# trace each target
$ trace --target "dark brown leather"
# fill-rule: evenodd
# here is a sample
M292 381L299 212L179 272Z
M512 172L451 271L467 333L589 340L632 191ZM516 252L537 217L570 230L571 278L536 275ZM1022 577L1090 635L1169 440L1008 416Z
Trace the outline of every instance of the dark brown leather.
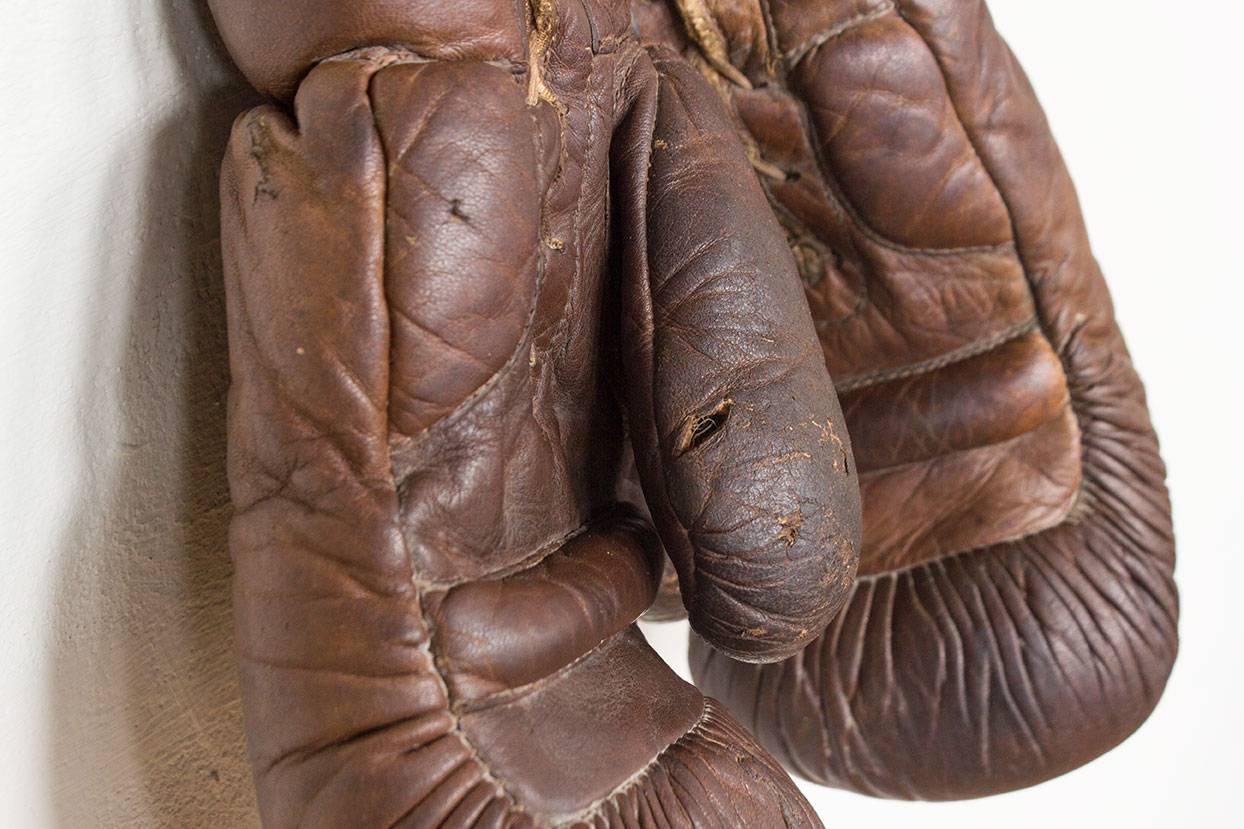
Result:
M860 506L849 448L792 257L719 102L702 77L671 52L645 51L631 35L626 2L465 2L453 10L414 3L216 0L213 7L235 59L257 86L286 100L239 118L222 171L223 237L231 347L230 480L236 512L231 531L244 709L262 814L268 826L819 826L817 818L779 767L721 708L672 674L632 624L655 596L663 545L674 555L694 624L717 645L749 661L787 657L816 637L839 608L854 577ZM628 419L645 497L661 536L618 497Z
M724 700L789 767L814 780L882 796L939 799L978 796L1029 785L1074 768L1119 743L1145 719L1163 690L1177 647L1173 540L1163 470L1142 390L1113 317L1110 298L1091 253L1074 191L1035 96L979 0L635 0L635 17L648 40L683 47L725 99L800 266L829 369L840 391L860 470L865 513L860 575L848 607L819 641L781 665L746 666L697 641L691 663L700 687Z

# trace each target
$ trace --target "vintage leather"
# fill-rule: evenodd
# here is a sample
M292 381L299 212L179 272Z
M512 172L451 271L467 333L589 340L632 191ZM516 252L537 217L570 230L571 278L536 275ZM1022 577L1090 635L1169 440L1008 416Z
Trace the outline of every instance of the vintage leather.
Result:
M790 655L817 636L839 608L856 574L859 494L837 400L827 376L794 261L715 92L682 58L659 47L647 52L631 34L627 2L471 0L463 3L365 2L214 0L212 7L233 56L257 87L284 102L245 113L236 124L222 170L222 227L230 339L229 475L235 510L230 539L244 710L261 811L267 826L588 826L807 827L821 824L783 771L719 706L673 675L632 624L653 601L665 546L675 558L693 623L704 636L742 659L771 660ZM619 502L627 423L659 541L638 510Z
M829 368L842 397L863 491L864 526L859 578L849 605L820 640L781 665L744 666L702 642L693 643L692 668L699 686L726 702L787 766L813 780L881 796L938 799L972 797L1030 785L1074 768L1119 743L1145 719L1159 698L1177 651L1177 597L1172 578L1174 549L1164 474L1142 389L1113 316L1110 298L1089 247L1076 195L1035 96L980 0L635 0L635 17L647 40L685 49L731 107L738 130L797 258Z

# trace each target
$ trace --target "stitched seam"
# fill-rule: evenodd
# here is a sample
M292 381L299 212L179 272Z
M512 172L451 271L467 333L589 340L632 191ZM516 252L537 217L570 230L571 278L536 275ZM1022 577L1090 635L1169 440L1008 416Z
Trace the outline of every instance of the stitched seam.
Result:
M592 525L590 520L579 527L544 544L518 562L506 565L477 575L460 577L451 579L426 579L414 578L413 583L418 587L430 590L448 590L463 584L481 581L496 581L536 567L550 556L555 554L568 543L586 531Z
M811 52L819 48L826 43L850 30L893 13L899 13L895 3L891 2L879 8L853 16L812 35L799 45L782 55L782 60L789 68L801 61Z
M416 590L419 607L428 634L424 642L420 643L417 650L426 654L431 669L431 673L445 697L447 712L450 716L452 724L448 734L454 734L458 737L471 759L475 762L484 778L494 784L498 794L502 794L511 800L511 808L521 813L526 813L525 807L506 781L495 773L481 755L478 748L466 732L462 729L460 717L454 705L452 695L444 675L444 671L431 646L437 634L434 618L428 613L424 603L425 597L423 591Z
M765 62L766 67L771 73L775 66L775 62L780 54L777 28L773 20L771 5L771 0L757 0L760 10L765 31L765 36L767 51Z
M574 266L573 275L555 328L548 337L548 350L569 345L565 335L569 325L569 309L574 306L583 283L583 245L582 206L589 173L585 163L583 173L580 179L571 220L574 250ZM596 71L598 64L597 56L593 55L589 62L587 75L584 82L584 97L590 101L594 88ZM596 114L589 114L585 162L589 160L595 146ZM567 154L568 150L565 138L566 127L565 120L559 112L560 153ZM558 177L562 176L565 166L563 162L559 166Z
M573 273L557 323L548 335L546 353L560 348L563 352L570 344L567 334L570 324L570 311L577 303L583 288L583 232L582 213L583 195L588 183L587 167L581 177L570 220L574 248ZM590 100L593 94L599 57L615 55L612 47L627 43L625 38L620 39L610 35L601 42L601 49L592 53L584 86L584 96ZM557 172L546 190L546 196L564 176L568 147L566 139L566 121L561 107L555 107L559 118L559 160ZM541 225L542 244L540 254L547 268L547 253L544 248L552 247L557 240L545 239L548 217L542 206ZM592 149L596 144L597 118L591 115L588 119L587 155L585 161L591 158ZM536 423L542 433L555 444L544 423L537 418ZM595 24L585 3L581 3L594 33ZM614 103L615 113L617 87L615 70ZM532 358L534 367L536 344L532 342ZM555 249L564 251L564 244Z
M1071 514L1082 515L1081 506L1090 502L1082 479L1081 483L1068 501L1066 508L1052 520L1038 525L1033 529L998 540L958 551L943 554L919 563L868 575L857 575L856 581L860 583L870 583L882 579L896 577L941 565L951 560L983 552L993 548L1012 544L1041 534L1057 527L1066 522Z
M910 21L904 11L902 0L897 0L895 7L896 13L925 46L939 68L947 94L966 138L1004 205L1011 223L1011 234L1016 250L1016 257L1021 266L1035 312L1034 319L1046 341L1053 347L1054 341L1047 329L1042 313L1043 308L1034 289L1034 281L1027 263L1018 245L1018 234L1015 227L1014 213L1004 190L999 184L991 166L980 153L975 136L964 119L941 57L917 26ZM1061 352L1055 350L1062 368L1071 406L1080 435L1080 454L1079 461L1081 468L1080 485L1075 496L1060 519L1048 527L1018 536L1003 543L1011 543L1051 529L1062 524L1073 511L1085 490L1086 480L1083 470L1087 430L1084 423L1092 418L1083 412L1083 404L1077 397ZM1086 501L1081 517L1086 517L1092 513L1092 501Z
M503 794L510 799L513 809L525 813L525 808L505 781L498 777L484 760L475 744L462 729L460 720L453 708L453 700L442 669L437 660L432 647L436 632L436 623L425 607L425 592L415 583L414 588L421 619L427 631L427 636L416 649L426 655L431 674L443 692L447 711L452 723L448 733L456 734L468 755L477 765L483 778L495 784L498 794ZM390 193L388 169L389 153L372 106L374 84L379 73L378 69L368 80L367 91L368 106L381 157L385 167L385 190L384 201L386 220L390 205ZM386 243L382 248L382 271L387 313L392 327L392 314L388 310L388 275L387 271L388 251ZM407 561L413 575L416 571L416 565L406 540L401 538ZM400 497L400 488L395 486L395 493Z
M461 714L471 714L488 710L518 701L534 692L554 683L568 674L586 660L604 650L608 645L612 644L631 622L618 631L612 633L583 653L569 662L543 676L526 683L499 691L481 699L464 701L454 709Z
M951 257L982 253L1002 253L1015 250L1014 230L1012 225L1012 238L999 243L945 248L909 246L891 239L876 229L860 215L854 204L837 186L837 179L833 172L833 166L825 156L819 137L819 133L812 119L807 102L802 97L793 95L786 89L786 93L798 108L814 163L820 174L823 192L831 206L836 205L859 231L869 240L891 251L911 255Z
M953 455L1007 445L1026 437L1050 424L1062 416L1064 409L1072 407L1069 400L1058 407L1053 415L1040 423L1015 435L990 442L942 453L928 457L887 466L877 467L859 473L859 479L864 480L874 479L884 474L889 474L901 469L934 462Z
M1038 321L1034 316L1022 322L933 358L904 366L848 376L839 381L835 381L835 387L840 395L897 379L903 379L929 373L948 366L973 358L1026 335L1037 329Z
M644 782L668 752L681 743L699 736L706 728L712 711L709 698L704 697L700 716L692 726L682 735L657 752L650 761L629 778L618 785L609 793L578 812L561 818L553 825L553 829L562 829L585 824L598 815L605 806Z
M884 236L874 229L856 212L854 207L844 196L840 196L827 181L823 183L822 191L830 208L838 206L860 233L868 240L888 250L905 255L932 257L956 257L980 254L1002 254L1015 251L1015 242L1010 240L994 244L940 248L934 247L927 248L903 245ZM804 236L814 239L827 248L832 247L804 221L788 210L771 188L773 183L758 176L773 205L778 206L790 217L791 221ZM814 162L824 176L824 171L817 156L818 152L813 141L814 132L804 117L805 127ZM785 93L802 108L803 104L798 97Z

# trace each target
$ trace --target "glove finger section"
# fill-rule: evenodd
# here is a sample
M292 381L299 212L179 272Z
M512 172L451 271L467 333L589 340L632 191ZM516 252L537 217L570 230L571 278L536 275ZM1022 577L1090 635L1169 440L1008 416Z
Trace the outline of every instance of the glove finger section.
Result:
M408 559L397 526L397 503L388 456L389 322L384 296L384 161L366 95L371 71L356 62L324 64L303 83L293 119L270 107L252 111L237 121L222 172L222 225L232 378L229 419L229 474L235 509L229 544L235 561L234 609L245 714L262 816L268 825L390 825L452 756L468 763L467 747L455 737L443 686L434 672ZM439 757L421 765L399 757Z
M831 36L800 55L785 78L790 90L738 94L741 118L761 139L765 160L791 172L790 180L766 182L784 213L816 311L827 363L838 382L849 431L863 441L857 448L865 510L861 573L876 573L1042 530L1066 518L1080 481L1078 436L1062 365L1039 328L1034 302L1012 238L1007 208L962 124L936 61L922 40L892 7L883 14L827 21Z
M816 636L839 606L856 571L859 505L850 447L842 427L842 415L823 362L788 249L712 91L692 68L676 57L657 55L661 104L654 117L651 147L629 144L620 164L649 169L648 192L641 197L648 236L630 247L624 286L625 362L633 392L630 407L637 462L648 503L679 575L692 626L716 645L740 659L763 661L786 657Z
M418 439L428 428L452 413L515 360L524 344L535 301L540 241L539 209L544 189L537 141L549 108L529 109L512 75L487 64L422 62L393 64L376 75L371 94L386 158L389 193L386 230L386 272L392 324L393 388L389 411L395 440Z
M386 288L392 316L392 389L389 408L393 467L401 495L401 528L417 572L427 583L451 583L513 570L555 549L613 499L606 482L583 471L593 463L612 466L618 443L616 413L606 409L594 423L563 419L555 408L561 400L586 400L598 394L593 372L570 374L556 357L540 360L534 346L536 328L556 328L565 308L549 304L544 291L554 253L542 237L542 210L560 158L558 115L550 105L529 106L520 77L491 64L402 62L378 71L370 89L388 173ZM598 342L584 339L576 353L595 354ZM596 441L578 438L579 427Z
M1047 442L1036 468L1054 478L1070 459L1080 466L1073 507L1052 525L964 552L909 565L880 555L824 637L788 663L760 668L732 662L694 643L692 669L703 688L727 702L784 762L812 780L882 796L930 799L975 797L1032 785L1084 764L1121 742L1143 722L1159 699L1176 654L1178 601L1173 578L1174 548L1163 468L1141 387L1114 319L1108 292L1092 255L1071 182L1028 81L996 32L982 3L903 0L902 17L932 55L964 130L1012 218L1015 249L1030 290L1043 350L1055 355L1064 374L1075 442ZM937 380L978 396L983 382L1005 387L1016 376L980 360L1016 365L1004 352L1031 346L1032 334L943 371ZM905 406L920 406L922 396L901 385L878 384L856 393L868 412L912 416L882 405L891 394ZM1019 486L1020 476L998 467L984 479L983 489L1011 501L1043 502L1042 492ZM883 463L885 446L864 442L860 457ZM921 455L920 443L895 439L893 451ZM935 522L937 535L952 542L955 524ZM986 378L953 377L973 362ZM1023 408L1035 420L1043 420L1041 408ZM896 419L887 428L907 434ZM893 503L914 503L891 494Z

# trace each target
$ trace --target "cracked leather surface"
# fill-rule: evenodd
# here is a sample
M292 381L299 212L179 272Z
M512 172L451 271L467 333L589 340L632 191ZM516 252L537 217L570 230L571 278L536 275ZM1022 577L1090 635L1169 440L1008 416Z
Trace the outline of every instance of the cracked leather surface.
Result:
M879 796L936 799L979 796L1031 785L1079 766L1119 743L1145 719L1162 692L1177 649L1174 549L1164 471L1140 384L1115 321L1106 287L1092 255L1073 187L1032 89L978 0L635 0L635 18L647 41L667 43L698 66L724 100L798 263L828 365L838 387L859 468L864 513L860 575L846 607L823 637L786 662L763 666L738 663L702 641L693 642L692 665L699 686L723 700L788 767L810 779Z
M791 656L816 638L845 601L855 575L860 518L857 482L840 410L789 249L718 97L700 74L669 49L640 47L625 2L467 0L448 13L427 3L215 0L212 7L231 53L253 84L279 101L240 116L222 169L222 223L230 344L229 478L235 512L230 535L243 706L261 813L267 826L820 826L784 771L719 705L673 675L632 624L656 596L664 547L675 561L693 625L722 649L755 663ZM619 502L631 443L646 509Z

